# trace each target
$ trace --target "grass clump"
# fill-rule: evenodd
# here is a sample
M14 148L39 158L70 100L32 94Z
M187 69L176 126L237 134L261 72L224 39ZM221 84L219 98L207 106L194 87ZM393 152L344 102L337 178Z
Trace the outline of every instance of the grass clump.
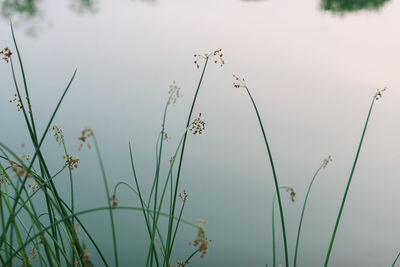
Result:
M182 223L195 227L198 232L193 244L196 249L183 261L179 262L177 266L184 266L197 254L204 258L210 243L205 233L203 225L194 224L183 219L183 211L188 198L186 191L181 192L179 187L188 133L202 134L206 128L200 113L195 119L193 113L208 64L210 60L223 66L224 62L221 49L207 54L194 56L196 66L202 70L187 118L185 129L170 161L170 167L166 174L161 171L161 165L164 160L163 147L168 138L165 128L169 106L181 97L180 89L174 82L169 88L169 97L166 103L162 120L162 128L157 141L156 168L151 190L143 193L135 167L133 147L129 142L129 155L132 174L132 183L121 181L111 188L108 180L95 132L87 126L78 138L80 142L80 150L85 146L92 148L92 142L98 160L105 190L106 206L77 211L74 189L74 170L80 166L80 159L69 153L62 128L52 124L57 112L76 75L75 70L54 109L41 136L36 126L36 117L31 102L24 68L13 30L11 25L12 34L22 80L23 88L18 87L13 54L8 47L0 51L4 61L10 65L15 88L15 96L9 102L16 103L19 111L21 111L34 149L33 156L21 158L4 144L0 142L0 261L2 266L11 266L19 261L24 266L38 265L43 266L93 266L92 255L97 254L104 266L120 266L118 251L118 236L115 218L117 210L132 210L142 214L148 235L149 244L146 262L146 266L173 266L171 262L179 228ZM113 247L113 263L108 261L101 247L91 233L89 228L79 219L82 215L95 213L104 210L108 211L111 228L111 236ZM44 156L42 147L49 132L53 134L55 139L63 148L65 164L53 174ZM118 190L122 186L129 188L138 198L139 207L123 206L119 205ZM64 200L53 180L66 171L69 175L69 202ZM166 224L160 222L160 216L167 218ZM90 251L86 243L90 244L94 251ZM47 209L42 211L43 203Z

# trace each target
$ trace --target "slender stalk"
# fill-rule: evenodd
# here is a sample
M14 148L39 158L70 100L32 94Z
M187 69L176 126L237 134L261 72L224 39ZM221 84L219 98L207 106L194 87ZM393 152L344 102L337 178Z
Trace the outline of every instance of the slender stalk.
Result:
M168 266L170 265L169 261L172 249L171 242L173 222L172 219L175 213L175 209L178 189L181 171L183 161L183 157L186 143L187 133L186 131L183 139L183 143L180 156L178 167L176 180L175 185L174 195L172 204L171 215L172 216L169 222L168 226L167 249L166 262ZM200 88L202 83L206 68L208 63L209 57L207 57L205 61L201 75L192 103L185 128L188 128L190 123L193 111L199 91Z
M272 233L273 251L273 265L271 266L275 267L276 265L276 244L275 225L275 207L277 192L275 191L273 195L272 206L272 217L271 215L272 221ZM280 189L284 189L288 191L291 190L294 192L293 188L286 186L281 186Z
M314 175L309 185L306 195L303 205L301 215L299 224L298 229L296 241L295 252L293 263L293 266L296 267L297 262L298 248L299 241L300 237L301 230L303 219L304 214L306 205L310 191L315 179L317 176L320 170L325 166L327 162L324 159L324 161L321 165L317 170Z
M375 100L378 99L378 94L379 92L379 96L380 96L380 92L378 91L374 96L372 101L370 107L363 131L361 137L360 141L356 154L355 158L350 174L346 188L344 194L339 211L331 238L327 254L325 260L324 267L327 267L331 253L336 234L343 210L352 179L361 149L368 124L369 120Z
M276 246L275 229L275 208L276 192L274 192L272 204L272 217L271 215L272 221L272 234L273 252L273 263L272 267L275 267L276 265Z
M93 138L97 155L103 179L104 185L106 192L106 197L107 203L109 207L109 213L112 231L113 246L114 254L114 262L116 267L120 266L119 265L118 262L118 258L117 245L115 229L114 220L111 203L110 202L110 196L108 184L107 179L105 172L104 166L97 141L96 137L92 131L93 135Z
M395 264L400 256L400 252L399 252L392 265L392 267L396 266L395 265Z
M189 262L192 257L196 255L199 251L199 249L196 249L185 261L182 266L184 266Z
M288 254L287 241L285 224L284 219L283 209L282 207L281 198L279 190L279 186L277 177L271 152L266 135L257 107L253 98L247 86L244 86L244 87L250 98L256 113L260 127L262 131L263 136L269 159L273 175L275 185L275 189L277 194L279 208L281 221L283 240L284 242L285 260L286 267L289 267Z

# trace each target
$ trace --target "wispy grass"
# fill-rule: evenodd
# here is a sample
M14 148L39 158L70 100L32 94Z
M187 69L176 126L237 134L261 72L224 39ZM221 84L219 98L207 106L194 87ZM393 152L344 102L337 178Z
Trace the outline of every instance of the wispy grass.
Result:
M279 185L277 176L274 164L270 147L268 142L263 124L257 107L244 78L240 78L234 75L234 87L239 88L244 88L246 91L251 101L257 117L263 137L271 167L272 172L274 181L276 195L277 195L279 209L281 222L282 232L284 244L284 248L285 262L286 267L289 267L289 259L288 252L287 237L285 224L280 192L279 191L280 186Z
M385 88L381 90L378 89L376 93L374 94L367 117L362 133L361 137L353 164L348 181L340 207L331 238L329 245L328 251L326 256L324 266L328 266L329 261L334 242L343 210L346 200L347 196L353 176L361 149L368 124L370 117L375 101L380 99L382 96L382 92L386 90L386 88Z
M273 247L273 266L276 267L276 257L275 234L275 218L274 220L275 195L277 198L280 212L282 232L284 244L285 260L286 267L289 267L288 256L288 248L286 236L287 237L284 219L283 208L281 202L279 189L281 188L279 185L274 165L270 148L268 142L263 124L257 107L244 78L240 78L233 74L234 80L233 84L235 88L244 88L246 91L251 101L257 117L264 140L273 175L275 187L275 191L272 202L272 217ZM386 91L386 87L381 90L377 90L373 97L359 144L356 155L350 174L346 188L335 224L335 226L331 238L327 254L325 260L324 267L327 267L340 220L351 182L361 149L368 124L374 103L382 97L382 92ZM299 241L304 213L310 191L315 179L321 168L325 168L327 164L331 159L330 155L321 165L317 170L312 179L309 185L304 202L298 228L294 255L293 266L297 266L297 260ZM398 256L395 260L395 263L397 260Z
M185 266L196 254L203 258L211 241L207 238L203 225L194 224L183 219L184 210L188 197L187 191L180 189L185 151L188 145L188 134L202 134L206 127L200 112L197 117L195 112L203 82L210 62L224 65L222 50L217 50L201 55L195 54L195 66L201 70L188 113L185 126L171 158L165 159L165 143L169 138L166 132L169 106L181 96L180 89L174 82L170 87L162 118L162 126L156 142L156 153L154 176L149 190L142 190L140 178L136 172L135 155L132 144L128 145L132 182L121 181L112 186L109 182L99 144L94 131L89 127L84 129L79 137L81 148L93 142L105 190L106 206L78 211L74 189L74 170L80 166L80 159L70 154L61 126L52 126L55 117L68 91L71 87L77 72L74 71L61 95L42 132L37 127L36 120L26 74L12 25L11 29L20 77L16 76L13 53L8 47L0 51L5 62L9 63L15 89L15 95L11 102L16 104L23 117L34 151L31 157L20 157L5 144L0 142L0 261L3 266L11 266L18 262L25 266L93 266L92 253L96 253L104 266L119 266L118 235L116 222L117 210L129 210L138 212L143 218L148 237L148 247L146 256L146 266L169 267L175 264L173 258L178 257L185 260L175 263L179 266ZM271 150L260 114L254 99L244 79L234 76L234 87L245 89L256 115L263 138L273 177L275 192L272 199L272 263L276 266L275 208L277 200L279 211L286 267L290 266L286 227L280 189L288 191L293 202L295 194L293 188L280 186ZM90 215L100 211L108 211L113 251L113 263L108 262L106 255L91 232L91 228L84 224L81 219L81 215ZM324 266L328 265L338 227L361 149L369 120L374 104L386 89L375 92L368 114L332 234ZM56 140L62 146L65 164L54 173L50 171L49 161L45 158L42 147L49 132L53 132ZM174 249L181 223L197 228L197 235L193 243L194 251L185 257L175 255ZM293 266L297 266L301 232L306 206L312 186L319 172L332 159L328 157L316 171L309 184L305 197L298 227L293 262ZM119 187L127 187L137 198L134 206L120 206ZM62 197L54 181L66 172L69 179L69 188L63 190L70 194L68 203ZM162 168L169 159L169 165L166 171ZM18 79L22 79L23 87L19 87ZM82 229L83 233L80 237L77 228ZM393 267L399 257L400 253L393 262ZM91 245L90 253L86 243Z
M308 198L309 194L315 179L322 168L326 168L327 164L332 160L331 156L328 156L319 167L312 178L307 190L307 192L304 201L300 218L297 235L296 242L295 251L294 255L293 266L296 267L297 265L297 261L298 249L301 231L304 214Z
M64 133L60 126L52 125L60 106L76 75L76 69L56 105L41 135L36 127L36 117L33 110L33 102L30 97L27 77L13 29L10 25L23 86L23 91L19 87L14 65L12 49L5 48L0 53L6 63L9 63L15 87L15 96L10 102L16 104L18 110L22 113L34 150L33 156L21 158L6 145L0 142L0 221L1 225L0 244L0 261L3 266L12 266L17 260L25 266L31 266L34 260L41 266L93 266L91 253L96 252L104 266L119 266L117 226L115 220L115 210L133 210L142 213L149 238L149 247L145 266L171 266L171 259L179 228L182 223L196 228L198 233L194 243L195 251L186 258L190 259L199 252L203 258L209 243L202 226L191 223L183 219L183 211L188 197L186 191L181 192L179 187L184 154L188 133L201 134L204 130L205 123L201 118L201 114L193 119L193 113L209 60L224 65L221 49L202 55L195 55L195 63L198 68L203 67L189 113L185 129L172 157L167 173L162 172L162 164L164 160L163 146L168 137L166 131L168 107L181 96L179 87L174 83L170 86L169 97L165 106L162 122L162 127L156 146L156 166L153 184L149 192L143 192L134 162L133 148L129 142L129 154L134 184L123 181L117 183L111 192L105 169L105 165L100 152L100 145L93 130L88 127L84 129L79 137L80 149L86 147L90 148L93 141L105 190L106 206L81 211L77 211L74 190L74 170L80 166L80 159L70 154L64 138ZM110 221L114 257L112 265L107 261L101 245L97 243L88 226L82 223L80 216L107 210ZM65 165L52 174L42 151L42 147L49 132L53 132L56 142L63 146ZM127 186L138 198L138 207L119 206L118 191L119 186ZM63 172L68 172L69 182L69 203L62 198L54 182ZM85 242L90 243L94 251L89 252ZM45 212L36 207L44 204L46 208ZM176 212L179 198L182 203ZM168 220L160 222L160 217L164 217ZM78 228L84 233L79 237ZM174 164L178 161L178 167Z

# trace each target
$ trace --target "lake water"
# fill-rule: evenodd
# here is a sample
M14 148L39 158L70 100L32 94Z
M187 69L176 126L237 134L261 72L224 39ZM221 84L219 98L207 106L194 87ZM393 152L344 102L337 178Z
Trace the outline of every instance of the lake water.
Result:
M175 81L182 88L183 96L170 109L165 129L171 139L166 143L165 160L173 153L181 135L201 71L193 64L193 53L205 53L222 48L226 65L209 64L194 113L201 113L206 125L205 134L188 137L180 188L189 192L183 218L195 222L199 218L206 219L206 233L213 241L205 258L193 257L190 266L272 266L271 202L274 191L273 177L256 116L245 90L232 87L232 73L245 78L259 108L274 158L280 185L293 186L297 193L295 203L291 202L286 192L282 192L291 263L301 209L309 181L325 157L332 154L333 160L315 181L305 215L298 259L298 266L322 266L370 104L377 88L389 87L381 99L376 102L368 128L334 245L329 266L391 266L400 248L399 182L400 172L400 90L400 29L400 1L383 1L379 8L348 11L364 1L355 1L355 6L339 6L333 1L320 2L316 0L297 1L289 0L246 1L234 0L85 1L94 5L87 9L78 1L55 1L41 0L26 13L11 12L17 39L23 58L39 127L43 129L74 69L78 68L77 76L55 120L64 130L71 152L81 159L80 167L74 171L79 210L105 205L104 188L94 149L79 151L78 135L87 124L95 130L103 154L110 185L122 180L133 184L129 159L128 141L133 143L140 182L147 189L154 175L156 139L161 128L163 108L168 97L168 85ZM144 266L148 243L142 215L136 212L118 211L117 228L121 266ZM1 63L0 67L1 87L0 94L1 140L20 153L29 152L29 143L23 151L20 145L28 141L21 114L8 101L14 93L9 65ZM107 212L82 217L112 262L112 243ZM196 236L196 229L182 225L173 257L175 262L188 256L194 249L188 244ZM49 135L44 151L56 170L63 164L62 152ZM4 17L0 22L0 47L13 46L8 20ZM125 188L117 195L121 205L139 206L139 200ZM278 230L278 263L284 264L282 238ZM66 175L56 182L61 188L69 186ZM92 251L92 260L100 266L99 257Z

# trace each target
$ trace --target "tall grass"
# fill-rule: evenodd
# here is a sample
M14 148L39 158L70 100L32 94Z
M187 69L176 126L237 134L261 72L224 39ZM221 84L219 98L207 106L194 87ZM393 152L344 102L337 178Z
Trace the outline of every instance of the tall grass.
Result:
M376 93L374 94L365 123L357 150L356 154L350 174L342 200L337 217L334 228L329 245L327 254L325 260L324 267L328 266L329 261L335 238L338 228L341 217L346 200L347 196L353 176L361 149L366 131L370 117L375 101L380 99L382 96L382 92L386 90L386 88L385 88L381 90L378 89Z
M272 234L273 260L273 266L276 266L276 244L275 225L275 214L276 198L277 192L275 191L273 195L272 202L272 217L271 215L272 220L271 225L272 223ZM282 189L286 191L286 192L290 192L290 196L292 201L294 201L295 193L294 189L292 187L284 186L280 186L280 189Z
M298 249L301 231L304 214L308 198L310 192L315 179L319 173L322 168L326 168L327 164L332 160L331 157L332 156L328 156L319 167L312 178L307 190L307 192L304 201L300 218L296 240L295 251L294 255L293 266L296 267L297 265L297 261Z
M280 186L279 185L275 168L270 147L268 142L263 124L257 107L244 78L240 78L234 75L234 87L239 88L244 88L246 91L251 101L256 114L257 118L263 137L272 171L274 182L275 187L275 191L277 196L281 222L282 232L284 244L284 248L285 262L286 267L289 267L289 261L287 239L286 229L285 224L280 192L279 191Z
M31 157L20 157L4 143L0 142L0 261L3 266L11 266L18 262L25 266L37 265L44 266L94 266L91 253L96 253L103 266L119 266L120 262L116 214L117 210L128 210L138 212L143 218L148 237L148 244L145 266L170 267L175 264L174 249L181 223L197 228L193 251L176 264L183 267L196 255L204 256L211 241L207 238L203 226L195 224L183 219L184 210L188 196L186 192L180 188L185 151L188 147L188 133L201 134L205 129L201 114L194 116L204 78L210 62L224 64L222 51L218 50L202 55L195 54L195 64L201 71L187 117L185 125L166 172L162 167L165 161L165 142L168 138L166 130L169 107L180 97L180 88L174 83L170 86L169 97L166 101L162 118L162 126L156 142L156 155L154 176L149 190L144 190L136 170L135 155L132 143L128 144L130 165L132 176L131 182L121 181L112 187L107 176L98 141L94 131L90 128L84 128L80 136L81 148L93 142L104 186L106 205L89 209L78 211L75 199L74 169L78 168L80 159L70 154L61 127L52 125L55 117L67 93L71 87L77 72L75 69L42 131L37 128L37 117L33 107L26 74L12 25L11 30L17 60L16 64L9 48L0 51L4 60L9 63L15 89L15 96L10 102L15 103L23 117L27 132L34 150ZM245 89L256 115L263 138L273 178L275 192L272 199L272 263L276 267L275 208L277 200L279 211L286 267L290 266L286 227L280 189L288 190L293 201L295 194L293 188L280 186L271 150L260 114L254 99L244 79L234 76L234 87ZM91 228L82 222L81 216L95 213L102 211L108 212L113 252L112 264L91 232ZM328 265L339 224L374 104L386 89L376 91L373 97L341 204L330 241L324 265ZM55 139L63 148L65 164L55 172L51 172L49 162L44 155L42 147L49 132L53 132ZM309 184L302 208L294 251L293 266L297 266L298 253L303 220L307 203L312 186L319 172L330 160L329 156L316 171ZM118 193L120 187L127 187L137 198L137 206L123 206L119 204ZM54 181L66 171L69 179L69 188L65 189L69 195L69 201L64 200ZM78 237L77 226L84 232ZM393 262L393 267L399 257L400 253ZM16 76L17 67L21 76ZM87 243L92 247L90 253ZM167 220L161 221L161 216Z
M26 74L12 25L11 29L15 50L5 49L0 52L10 66L15 88L15 97L10 102L15 103L22 114L34 151L31 157L21 158L5 144L0 142L0 221L1 225L0 244L0 261L2 266L11 266L19 261L25 266L39 265L44 266L93 266L91 253L96 252L103 266L119 266L117 226L115 220L116 210L130 210L142 213L149 238L149 245L146 262L146 266L170 266L179 228L182 223L197 228L197 235L194 244L194 250L189 256L179 255L187 260L177 263L183 266L195 255L199 253L204 257L210 241L206 237L203 227L183 219L183 212L187 198L186 191L180 192L180 184L185 148L187 144L188 133L201 134L204 130L204 123L200 115L194 118L193 114L209 60L223 65L222 51L218 50L202 55L195 55L195 65L202 70L188 115L186 125L166 173L162 173L161 166L164 161L163 144L167 138L166 130L168 107L180 97L179 88L174 83L170 88L170 95L165 106L162 122L162 127L156 146L156 168L151 191L144 192L140 185L140 180L136 172L132 145L129 143L129 154L133 183L121 181L111 189L95 132L90 128L85 128L79 138L82 148L85 143L90 148L93 141L105 190L106 206L77 211L74 189L74 169L79 167L79 158L71 155L65 140L63 130L58 126L52 126L54 119L77 73L75 69L40 136L37 126ZM82 222L80 216L94 213L107 210L110 222L113 251L113 263L111 264L102 250L102 245L97 242L89 227ZM43 154L42 148L46 138L52 130L57 143L63 146L65 165L54 173L50 171L48 161ZM118 189L121 185L129 188L138 198L138 206L120 206L118 200ZM67 171L69 179L69 202L63 199L53 181ZM23 86L21 91L15 69L13 51L17 57ZM88 252L87 241L95 251ZM78 237L77 226L84 232ZM160 222L160 217L166 217L166 221ZM44 203L45 211L41 210Z
M282 205L279 191L280 187L278 181L270 147L268 142L263 124L257 107L244 78L240 78L233 74L234 80L233 84L235 88L244 88L246 91L251 101L257 117L264 140L273 176L275 187L275 192L273 196L272 207L272 217L273 247L273 266L276 267L275 227L274 211L275 203L275 195L277 196L280 214L283 239L284 243L285 261L286 267L289 267L288 254L288 248L286 236L287 236ZM368 124L374 103L382 97L382 92L386 90L386 86L374 94L364 126L359 144L345 191L341 204L329 245L327 254L324 263L324 267L327 267L331 253L341 217L348 192L361 149ZM312 179L309 185L304 202L299 223L295 248L293 266L297 266L297 258L299 241L301 230L304 213L310 191L315 179L321 168L325 167L331 159L329 156L318 169ZM396 262L399 256L397 256L393 264Z

